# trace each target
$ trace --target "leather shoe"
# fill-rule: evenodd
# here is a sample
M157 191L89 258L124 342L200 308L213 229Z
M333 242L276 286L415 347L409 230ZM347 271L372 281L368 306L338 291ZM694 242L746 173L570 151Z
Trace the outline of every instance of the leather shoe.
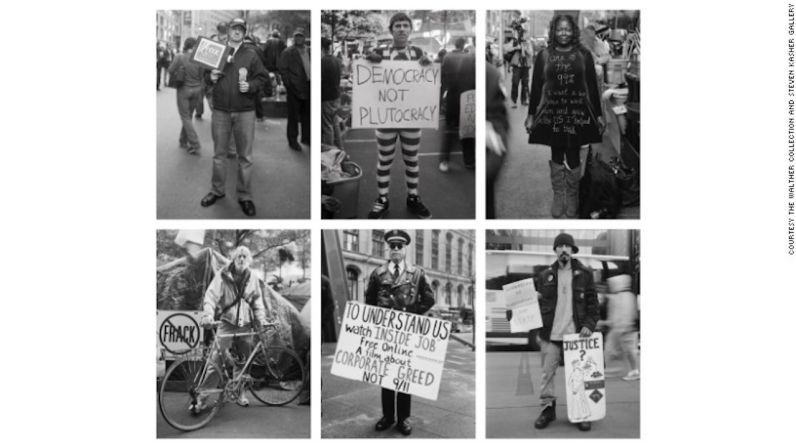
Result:
M209 192L201 201L201 206L206 207L208 207L212 205L219 199L223 198L225 196L223 195L219 196L213 193L213 192Z
M303 150L302 149L302 146L296 141L292 141L290 142L289 143L289 147L294 150L299 151Z
M394 420L393 419L389 419L385 417L382 417L377 423L375 426L375 430L378 431L383 431L387 429L393 425L394 424Z
M239 204L242 210L245 215L251 217L255 215L256 211L254 203L250 200L240 200Z
M550 423L556 419L555 410L555 406L546 406L543 410L539 416L534 423L534 427L537 429L543 429L547 427Z
M591 427L591 423L589 422L581 422L577 424L580 431L590 431Z
M412 427L408 420L404 419L405 420L400 421L397 423L396 428L402 435L406 436L410 435L412 431Z

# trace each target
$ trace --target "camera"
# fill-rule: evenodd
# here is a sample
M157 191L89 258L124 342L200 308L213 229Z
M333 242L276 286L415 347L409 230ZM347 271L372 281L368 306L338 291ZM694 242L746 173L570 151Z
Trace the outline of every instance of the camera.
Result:
M524 42L524 34L525 30L523 26L527 21L526 17L522 17L513 20L510 25L511 28L514 29L517 34L517 38L518 42Z

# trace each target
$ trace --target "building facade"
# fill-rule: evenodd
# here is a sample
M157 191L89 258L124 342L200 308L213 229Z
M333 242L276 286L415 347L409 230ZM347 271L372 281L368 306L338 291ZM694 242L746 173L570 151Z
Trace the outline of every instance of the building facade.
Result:
M434 291L436 303L433 309L448 311L473 309L475 272L474 267L474 232L469 230L407 230L413 240L407 247L406 262L424 268L426 277ZM339 235L348 283L349 295L352 299L363 302L368 280L373 271L388 261L389 250L383 239L385 230L339 230Z

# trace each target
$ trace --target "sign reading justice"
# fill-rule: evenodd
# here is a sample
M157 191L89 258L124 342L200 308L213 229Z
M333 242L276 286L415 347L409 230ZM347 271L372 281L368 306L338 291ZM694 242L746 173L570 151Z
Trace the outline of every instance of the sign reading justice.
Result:
M415 314L348 301L346 306L331 370L332 374L349 379L368 383L433 400L437 399L452 322Z
M439 101L441 76L439 63L421 66L418 61L396 61L386 60L379 63L372 63L365 61L355 61L352 67L353 88L352 109L352 128L430 128L437 129L439 124Z

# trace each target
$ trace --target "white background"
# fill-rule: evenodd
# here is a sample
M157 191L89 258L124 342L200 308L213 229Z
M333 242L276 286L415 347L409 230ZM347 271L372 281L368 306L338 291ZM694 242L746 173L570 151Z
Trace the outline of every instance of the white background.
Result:
M142 445L155 443L154 342L155 228L313 228L313 278L319 278L319 228L383 227L373 222L319 222L317 205L312 208L315 221L155 221L155 95L150 86L155 9L214 9L313 8L312 40L319 41L319 8L429 8L429 2L415 1L379 5L362 1L225 2L215 1L112 2L14 2L6 5L3 17L6 55L2 58L2 167L4 259L2 298L4 303L3 438L7 445L30 444ZM642 228L644 318L641 440L632 443L663 446L682 441L763 445L791 438L795 374L791 336L794 317L794 257L786 255L786 119L787 7L785 2L745 2L737 6L689 1L644 2L586 1L471 2L435 1L433 8L476 8L482 36L486 6L495 9L642 9L643 143L642 211L641 222L483 221L483 172L478 168L478 221L392 223L410 228L477 228L476 268L483 268L483 228ZM348 445L347 441L320 440L319 364L313 362L313 441L286 441L290 444ZM484 354L478 353L477 438L484 438ZM492 441L489 445L570 444L574 441ZM315 51L313 92L318 99L319 71ZM475 445L483 440L450 441L444 445ZM314 327L319 327L319 300L314 299ZM478 83L483 86L483 58L478 57ZM477 289L477 306L483 306L483 289ZM319 142L317 118L312 141ZM313 180L313 198L318 197L318 182ZM312 348L319 354L317 331ZM484 116L479 104L478 124Z

